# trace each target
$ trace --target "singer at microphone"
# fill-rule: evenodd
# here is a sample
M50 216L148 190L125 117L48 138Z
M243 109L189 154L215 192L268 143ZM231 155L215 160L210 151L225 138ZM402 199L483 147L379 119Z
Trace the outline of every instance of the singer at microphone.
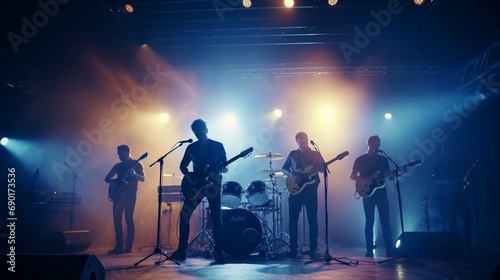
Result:
M189 140L182 140L177 142L181 144L186 143L191 143L194 141L191 139L187 139Z

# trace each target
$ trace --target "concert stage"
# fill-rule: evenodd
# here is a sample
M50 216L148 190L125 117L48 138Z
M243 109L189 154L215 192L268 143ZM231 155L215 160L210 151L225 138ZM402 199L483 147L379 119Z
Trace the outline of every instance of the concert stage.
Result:
M330 251L330 255L334 259L329 262L321 261L305 264L310 260L308 255L302 255L296 259L291 259L283 257L271 258L262 258L256 255L234 258L228 256L226 265L216 265L212 263L213 259L205 259L201 256L189 258L178 265L171 261L166 261L162 264L156 265L155 262L166 259L159 254L154 255L135 266L133 265L153 251L146 249L128 254L116 255L96 254L106 269L106 279L218 279L332 279L360 280L367 279L475 279L491 279L490 274L495 267L500 264L500 258L488 254L484 252L474 252L464 257L420 258L416 259L408 258L401 258L383 263L378 263L389 259L377 255L373 258L364 257L364 248L345 248L341 246ZM349 262L353 265L345 265Z

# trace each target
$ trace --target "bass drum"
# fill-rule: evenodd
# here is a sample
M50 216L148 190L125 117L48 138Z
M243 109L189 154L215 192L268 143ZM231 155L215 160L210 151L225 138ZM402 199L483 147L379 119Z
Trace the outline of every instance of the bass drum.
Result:
M262 237L262 227L259 218L249 211L244 209L234 209L228 211L222 215L222 250L231 255L236 256L241 256L250 254L257 248L261 241Z

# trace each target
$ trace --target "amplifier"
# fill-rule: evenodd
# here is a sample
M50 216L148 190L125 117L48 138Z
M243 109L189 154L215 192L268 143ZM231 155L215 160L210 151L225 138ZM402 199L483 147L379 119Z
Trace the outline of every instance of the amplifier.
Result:
M48 253L64 253L81 252L87 250L90 246L92 242L89 230L80 230L76 231L53 231L47 238L45 244L45 248Z

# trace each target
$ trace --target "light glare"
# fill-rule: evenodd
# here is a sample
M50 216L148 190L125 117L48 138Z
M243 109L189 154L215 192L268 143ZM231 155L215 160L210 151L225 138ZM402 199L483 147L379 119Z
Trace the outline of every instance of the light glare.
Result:
M328 0L328 4L331 6L333 6L337 4L338 2L338 0Z
M0 141L0 144L4 146L8 144L8 138L7 137L3 137Z
M277 118L278 118L282 117L283 113L281 109L276 109L273 111L273 115Z
M252 3L251 0L243 0L242 3L245 8L247 8L251 7Z
M169 113L161 113L160 116L160 120L163 122L168 122L170 118L168 114Z
M386 119L392 119L392 114L390 113L386 113L385 116Z

